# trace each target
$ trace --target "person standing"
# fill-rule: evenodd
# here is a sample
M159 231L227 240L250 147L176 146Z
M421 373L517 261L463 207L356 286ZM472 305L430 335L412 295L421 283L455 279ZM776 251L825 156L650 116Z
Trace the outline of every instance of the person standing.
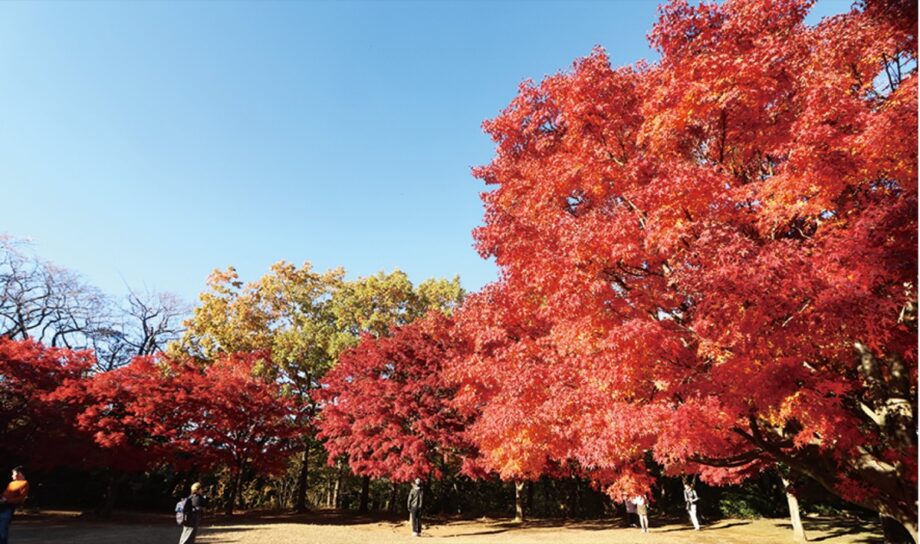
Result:
M625 502L625 508L626 512L627 524L631 527L635 527L639 524L633 520L637 517L637 511L636 504L634 498L628 498Z
M29 485L25 475L25 469L21 465L14 468L11 476L12 480L8 485L0 497L0 544L8 544L9 540L9 529L15 508L26 500L28 493Z
M422 525L420 516L423 505L423 491L421 487L421 479L417 477L414 481L408 497L408 508L410 515L410 521L412 529L412 534L417 537L421 535Z
M203 510L207 505L207 499L203 492L202 485L200 482L194 482L191 487L191 493L185 504L186 519L182 527L179 544L194 544L197 536L199 527L203 514Z
M684 499L686 504L686 508L695 530L700 531L700 525L697 516L697 508L698 496L695 490L689 482L684 482Z
M636 511L639 518L640 527L643 533L648 533L648 505L644 496L638 495L633 500L636 507Z

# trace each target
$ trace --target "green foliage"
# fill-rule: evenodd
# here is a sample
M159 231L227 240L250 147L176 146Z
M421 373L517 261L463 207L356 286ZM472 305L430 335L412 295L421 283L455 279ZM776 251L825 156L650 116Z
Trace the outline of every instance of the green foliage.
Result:
M396 270L391 273L379 272L373 275L342 283L333 295L330 303L336 331L336 337L333 343L332 351L337 354L355 345L360 335L366 333L378 337L388 335L392 326L408 324L433 309L448 313L461 303L466 293L460 285L459 276L451 280L439 279L427 279L415 287L404 272Z
M839 518L847 517L853 514L852 509L847 509L841 504L824 502L802 504L802 511L808 514L815 514L819 516Z
M755 497L744 493L726 493L719 501L719 509L723 517L747 519L754 519L763 517L763 511L765 505Z
M724 517L747 519L753 519L765 517L776 518L783 518L789 515L786 497L781 483L775 473L769 472L749 480L743 485L724 488L719 495L718 504L720 513Z

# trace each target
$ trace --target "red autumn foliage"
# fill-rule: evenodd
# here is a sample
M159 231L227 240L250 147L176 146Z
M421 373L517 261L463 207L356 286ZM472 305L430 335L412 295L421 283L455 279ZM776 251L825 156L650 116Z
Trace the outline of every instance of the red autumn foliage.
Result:
M566 427L559 425L572 404L565 388L566 379L559 374L569 369L563 365L557 365L546 337L549 327L546 321L526 315L527 307L512 298L513 293L499 284L493 284L467 299L456 319L456 335L465 340L466 345L454 353L455 361L444 370L445 378L459 388L453 403L458 409L467 410L477 406L477 413L465 430L468 439L477 445L479 455L467 461L468 468L478 467L483 471L497 474L504 480L536 479L550 472L559 461L564 461L570 447Z
M467 446L462 440L462 431L466 422L465 416L450 405L455 390L442 382L441 372L451 351L450 319L437 312L432 312L425 317L393 330L391 336L377 337L364 335L358 345L342 355L338 363L323 379L321 392L324 403L319 428L331 464L341 456L345 456L353 472L357 475L388 478L394 481L408 481L417 477L438 478L465 453Z
M186 365L178 378L188 386L188 397L180 408L185 414L180 443L185 450L228 467L234 475L248 467L255 467L263 474L271 474L283 469L297 428L294 424L297 412L294 402L284 391L282 385L261 373L259 367L266 366L267 354L249 353L230 354L201 369Z
M445 371L446 380L458 387L454 405L475 412L465 431L468 440L476 445L479 455L467 462L481 471L497 473L503 480L535 480L542 476L561 477L575 475L591 478L605 486L614 497L647 489L654 481L642 462L644 451L654 444L654 423L660 409L654 406L639 411L626 400L611 397L611 383L629 384L636 376L618 374L615 368L585 358L577 345L561 343L553 335L553 324L538 312L531 297L534 293L505 280L487 287L467 300L457 315L455 335L464 339L465 343Z
M171 441L176 439L181 425L179 410L187 396L187 388L167 372L167 367L152 357L138 357L122 368L89 376L74 377L61 385L50 397L74 413L74 425L78 430L91 436L98 448L97 453L88 465L103 466L126 472L138 471L174 458L179 448Z
M810 28L803 23L810 1L729 0L722 4L668 3L649 38L662 55L659 63L612 69L602 49L575 63L572 71L524 85L509 107L483 126L498 144L494 160L474 173L495 189L485 194L486 224L475 232L482 254L496 258L504 278L493 308L476 310L482 329L474 357L469 358L465 390L503 406L509 420L485 411L473 432L484 442L483 453L519 448L496 463L526 475L542 470L542 457L574 459L609 482L619 473L617 492L645 484L641 453L646 447L672 471L698 472L711 483L732 482L781 461L842 497L915 525L916 447L917 107L916 38L897 2L873 2ZM535 453L526 447L533 435L541 445Z
M38 468L62 464L80 465L92 452L92 441L73 428L73 414L63 410L48 397L68 380L78 379L86 374L95 362L90 352L48 347L30 339L19 341L0 336L0 431L3 437L2 450L19 460L28 460L30 465Z
M296 428L294 422L296 411L291 399L285 395L280 384L259 374L260 367L266 360L263 353L230 354L205 367L192 362L150 357L137 357L126 367L87 378L74 378L64 384L50 397L74 408L76 427L91 435L104 454L100 457L108 466L124 471L142 470L154 464L167 463L180 468L192 465L204 469L222 466L228 468L233 478L229 500L231 505L243 470L253 467L267 474L283 469Z

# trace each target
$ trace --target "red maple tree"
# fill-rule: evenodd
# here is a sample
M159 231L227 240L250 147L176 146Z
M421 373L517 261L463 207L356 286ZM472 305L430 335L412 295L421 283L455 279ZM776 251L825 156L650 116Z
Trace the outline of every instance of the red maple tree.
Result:
M295 424L298 410L292 397L286 393L283 386L264 371L270 364L267 354L259 352L229 354L204 367L199 367L189 362L173 363L173 368L179 368L175 379L187 388L187 394L177 409L181 416L181 431L174 443L206 466L222 466L228 469L230 480L225 489L224 508L229 515L240 493L246 471L251 468L261 474L273 474L283 470L294 445L292 440L299 431Z
M378 337L364 335L357 346L344 353L337 364L322 380L323 407L319 428L331 464L344 455L354 474L403 482L418 477L439 479L464 454L467 446L461 438L466 422L465 415L450 405L455 390L443 382L441 372L451 354L450 319L436 310L410 324L395 328L390 336Z
M917 122L916 35L903 2L871 2L811 27L803 23L810 1L730 0L720 5L670 2L649 37L662 56L658 63L613 69L602 49L575 63L573 71L524 85L509 107L484 127L498 145L494 160L474 173L496 189L484 195L487 222L476 234L482 254L496 258L515 307L502 310L521 322L544 321L539 357L553 367L541 379L572 384L590 409L572 420L566 455L597 471L611 469L640 485L642 437L620 432L619 419L653 432L648 446L671 471L697 472L713 483L733 481L780 461L840 496L896 519L916 533L916 378ZM506 378L521 373L515 358L501 355L476 364L478 368L507 364ZM532 340L523 339L518 348L526 361Z
M90 352L47 347L31 339L15 340L0 336L0 431L3 437L1 449L18 462L27 461L29 465L37 468L65 464L79 466L94 453L92 439L74 429L74 413L64 410L53 399L51 395L69 381L83 378L96 361Z

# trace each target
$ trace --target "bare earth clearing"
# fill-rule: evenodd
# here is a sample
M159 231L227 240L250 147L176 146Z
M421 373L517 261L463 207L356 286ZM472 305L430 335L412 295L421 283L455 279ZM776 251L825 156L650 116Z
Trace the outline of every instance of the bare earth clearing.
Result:
M688 528L689 524L654 522L650 534L643 534L637 529L619 527L619 520L578 522L547 521L539 520L518 525L502 520L438 520L430 526L426 524L423 536L418 539L411 537L407 522L346 516L332 513L318 513L299 516L285 515L212 519L214 524L206 523L198 542L202 544L342 544L437 541L453 544L521 543L588 544L662 544L685 543L741 544L792 543L789 527L785 520L721 520L696 533ZM170 516L121 514L113 522L99 522L77 517L73 513L47 512L40 515L17 515L10 530L13 544L157 544L177 542L179 530ZM881 542L878 527L855 519L805 519L809 541L830 544L868 544Z

